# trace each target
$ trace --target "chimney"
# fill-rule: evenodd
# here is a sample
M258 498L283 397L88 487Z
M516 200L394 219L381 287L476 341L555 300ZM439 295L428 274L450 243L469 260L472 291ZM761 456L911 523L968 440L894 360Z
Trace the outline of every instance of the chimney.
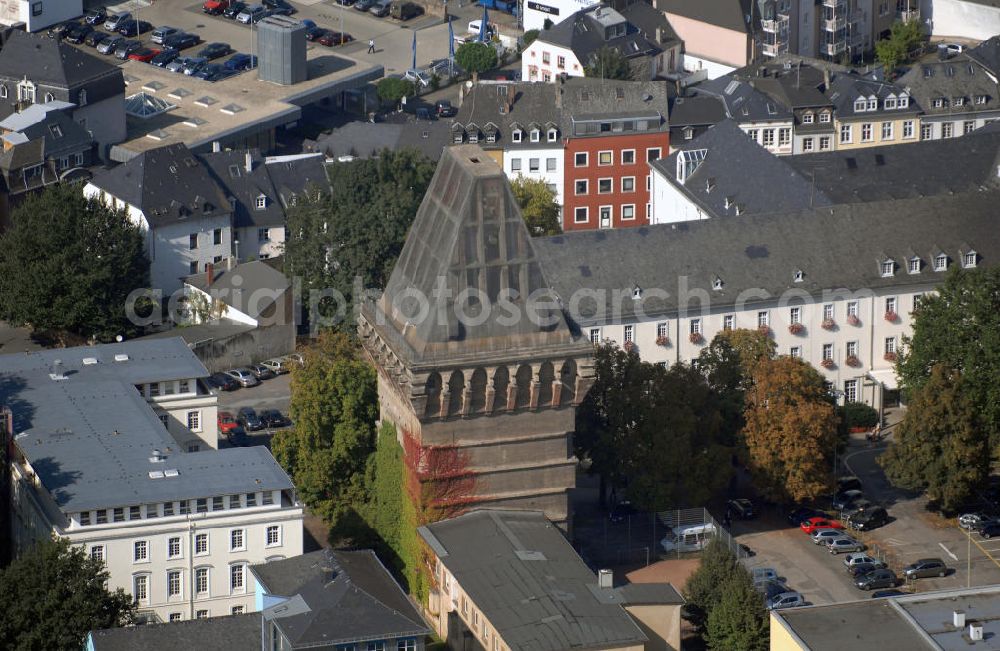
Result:
M956 629L960 629L964 628L965 624L965 612L961 610L954 610L953 613L953 623Z
M613 587L613 571L610 569L600 569L598 572L598 587L604 589L609 589Z
M983 641L983 625L979 623L973 623L969 625L968 635L970 640L975 641Z
M217 153L221 152L221 143L218 141L213 141L212 144L212 151L213 153Z
M564 90L561 85L556 88L555 99L555 104L557 108L562 108L562 97ZM1000 166L998 166L998 176L1000 176Z
M211 286L214 280L214 263L206 263L207 286Z
M830 87L831 83L831 77L829 68L824 68L823 72L824 84L824 91L828 91Z
M658 44L662 43L662 28L658 26L658 27L655 28L655 42Z
M248 173L252 172L253 168L252 156L249 150L245 154L245 171Z

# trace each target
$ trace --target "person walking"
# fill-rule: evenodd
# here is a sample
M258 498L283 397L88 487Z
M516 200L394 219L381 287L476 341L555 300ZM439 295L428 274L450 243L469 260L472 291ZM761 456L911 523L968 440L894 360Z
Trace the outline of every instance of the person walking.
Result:
M369 54L375 53L375 43L374 39L370 39L369 41L367 54L368 53Z

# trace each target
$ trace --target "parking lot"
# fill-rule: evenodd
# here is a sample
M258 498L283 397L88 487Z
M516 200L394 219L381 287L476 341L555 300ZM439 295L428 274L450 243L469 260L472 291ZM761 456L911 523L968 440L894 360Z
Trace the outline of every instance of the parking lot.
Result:
M276 409L287 417L290 403L290 388L291 374L285 374L262 381L258 386L240 388L233 391L218 391L218 412L229 412L235 417L241 408L248 407L255 409L258 413L266 409ZM276 430L267 428L254 432L246 431L252 445L269 445L271 438ZM224 437L220 437L220 447L230 447L229 441Z
M888 483L876 461L886 446L869 447L862 436L850 445L843 459L843 473L860 477L866 498L885 506L890 516L890 522L867 533L850 532L866 544L868 553L886 561L890 568L900 577L904 566L921 558L940 558L949 566L949 574L942 578L921 578L900 586L899 590L916 592L996 583L1000 582L1000 539L986 540L975 534L969 536L952 520L946 520L926 509L926 498L895 489ZM738 541L749 546L757 554L747 561L748 567L772 567L786 580L789 589L801 592L809 604L823 604L869 597L867 593L855 587L843 564L843 555L832 556L824 546L813 544L807 535L786 521L785 514L776 510L765 513L757 520L735 522L732 529Z

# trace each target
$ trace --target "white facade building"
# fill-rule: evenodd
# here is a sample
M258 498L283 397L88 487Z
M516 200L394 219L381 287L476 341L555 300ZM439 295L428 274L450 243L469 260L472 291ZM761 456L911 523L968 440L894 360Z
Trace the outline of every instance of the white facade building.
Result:
M287 475L263 446L217 450L216 399L197 382L208 373L180 337L76 348L2 357L3 370L24 385L17 396L0 395L0 402L11 409L14 426L11 503L13 547L18 553L35 541L52 536L65 537L108 565L110 589L121 587L135 598L144 619L167 621L252 611L255 591L248 565L302 554L302 509Z
M26 31L35 32L52 26L58 23L79 17L83 12L81 0L60 0L56 2L45 2L38 0L0 0L0 24L9 26L18 23L24 23Z
M508 178L512 181L520 176L530 179L543 181L556 195L555 199L557 204L563 205L564 180L563 169L565 154L556 130L556 142L547 148L533 149L507 149L503 151L503 168ZM538 135L543 140L547 139L545 132ZM526 132L523 137L530 138L530 132Z
M1000 7L996 3L984 0L919 0L920 13L932 36L944 38L960 38L976 40L984 40L1000 33ZM910 0L915 6L918 0Z
M521 65L521 79L528 81L556 82L561 74L581 77L585 76L583 63L579 61L571 49L536 39L522 52Z

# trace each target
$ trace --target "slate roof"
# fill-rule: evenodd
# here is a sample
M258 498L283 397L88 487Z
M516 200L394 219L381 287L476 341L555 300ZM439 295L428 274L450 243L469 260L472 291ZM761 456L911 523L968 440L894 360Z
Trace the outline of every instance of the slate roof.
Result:
M589 118L642 117L659 115L661 119L659 126L651 125L647 126L647 131L668 130L669 97L667 81L626 82L580 77L572 77L560 86L562 90L562 105L570 120L577 120Z
M620 14L652 43L662 45L678 43L680 39L668 21L664 12L657 9L647 2L643 1L637 1L620 9ZM660 40L656 41L657 27L660 31Z
M291 285L289 279L283 274L265 261L253 261L240 264L230 270L222 268L212 270L214 277L211 285L208 284L207 272L185 277L186 284L206 292L216 292L222 301L252 318L256 319L275 303L273 294L285 292Z
M883 100L891 95L898 96L906 92L908 83L901 79L894 83L877 79L870 75L866 77L853 73L835 75L826 93L835 108L837 120L854 119L871 119L914 115L921 112L921 98L911 95L907 109L885 109ZM855 112L854 101L861 96L867 98L874 96L878 99L877 110Z
M738 203L741 219L744 215L768 212L798 210L814 206L829 205L833 202L821 192L815 192L809 180L786 162L786 157L775 156L750 138L731 120L723 120L692 141L686 142L666 158L650 163L702 209L707 217L735 216ZM681 151L707 149L704 159L682 185L677 182L676 166Z
M686 601L670 583L629 583L618 588L626 605L650 605L673 604L682 604Z
M793 116L790 109L752 86L749 82L736 78L731 74L700 83L691 90L697 95L707 95L715 97L723 102L727 116L740 123L774 121L790 121Z
M700 96L696 95L687 97L674 97L671 103L669 115L669 120L671 127L694 126L704 126L718 123L726 118L725 108L721 100L715 97L707 95Z
M752 69L752 73L745 77L757 90L763 92L776 101L791 109L832 106L832 102L823 94L824 76L823 71L808 65L791 65L786 69L783 64L762 66L768 73L762 77L760 67ZM735 76L744 77L738 72Z
M742 216L738 219L713 219L608 231L591 231L534 239L544 272L564 304L571 304L573 293L582 288L607 291L608 303L596 307L592 301L580 302L578 310L567 317L577 325L610 321L612 290L663 288L668 294L665 298L649 294L639 302L646 316L678 314L678 280L684 276L688 287L705 290L712 298L712 308L732 306L742 291L758 289L775 298L790 288L815 294L831 288L873 289L922 285L939 281L941 274L924 273L912 275L901 271L890 277L881 277L878 262L886 255L900 262L914 251L926 260L940 249L956 260L964 248L970 246L978 252L981 265L991 266L1000 261L1000 238L995 237L1000 221L995 209L1000 196L998 189L939 196L825 207L794 212ZM631 297L617 307L627 319L636 309ZM796 270L804 271L804 282L793 282ZM723 281L723 290L712 290L716 277Z
M264 159L257 149L247 151L237 150L206 154L199 156L213 179L220 185L224 194L229 200L232 207L234 227L239 228L252 226L267 227L285 225L285 213L275 188L264 164ZM262 194L266 197L265 208L256 208L256 199ZM248 154L251 162L249 172L246 163Z
M661 50L658 44L654 42L655 35L644 35L638 28L627 21L623 15L607 5L600 4L577 11L549 29L541 31L537 37L538 41L566 48L573 52L582 65L587 65L594 54L601 48L605 46L618 51L624 58L633 58L658 54ZM601 22L622 22L626 25L624 34L607 40Z
M560 136L565 130L565 116L557 97L559 90L558 84L539 82L522 82L507 84L490 84L480 83L473 86L465 97L453 123L465 127L473 124L482 129L488 124L494 124L498 127L497 146L513 149L526 149L549 148L557 145L547 142L543 134L541 142L531 143L528 134L534 124L544 134L548 124L554 124L560 131ZM516 124L524 133L520 143L513 142L510 136ZM489 148L490 144L481 139L485 147Z
M698 0L693 2L689 0L658 0L658 8L670 14L674 14L705 23L748 34L751 30L751 22L747 19L755 13L751 10L751 0Z
M244 614L165 623L124 627L91 631L89 635L93 651L134 651L138 649L145 651L177 651L181 649L196 649L200 651L245 651L262 648L260 613L248 613Z
M334 551L325 549L295 557L252 566L252 571L266 594L290 598L262 612L265 620L277 626L295 648L323 643L329 645L358 641L428 635L431 631L404 593L372 551Z
M25 77L34 82L69 89L101 76L121 72L116 66L59 40L47 38L43 35L14 30L0 52L0 79L19 81Z
M1000 36L993 36L973 48L965 50L964 54L970 59L974 61L987 70L993 73L994 77L1000 77Z
M89 131L75 121L63 110L52 110L31 112L39 119L30 124L26 124L22 121L19 125L23 125L18 131L30 140L44 140L44 153L47 158L57 158L65 153L78 152L85 150L93 144L93 139ZM0 123L0 129L6 129L12 118L19 114L14 114ZM25 112L29 111L35 107L43 107L47 105L32 104Z
M222 190L207 172L206 168L182 142L146 151L123 164L95 175L91 183L108 194L140 209L151 227L155 227L187 220L228 215L233 209Z
M306 154L297 156L269 157L265 159L265 168L282 207L287 210L293 203L296 197L311 189L329 190L330 185L322 155L312 155Z
M898 84L908 88L922 109L925 117L957 115L1000 111L1000 87L969 53L963 53L944 61L928 61L914 65L898 79ZM945 99L944 106L938 108L934 106L934 99ZM994 46L989 46L981 52L984 61ZM986 98L985 104L976 104L975 100L980 94ZM955 98L963 98L963 106L956 106Z
M561 651L572 648L605 648L645 644L647 637L622 607L625 602L619 590L598 588L596 577L557 528L542 513L533 511L477 510L461 516L420 527L418 532L512 651Z
M173 337L0 356L0 402L13 408L15 441L63 513L196 498L258 490L291 490L291 481L264 446L184 453L134 385L156 381L207 377L207 370L180 337ZM50 377L55 360L60 360L67 379L57 381ZM149 471L178 469L178 477L150 478ZM168 457L162 462L150 461L152 451L157 448ZM97 364L84 364L84 358L96 358ZM118 354L128 355L127 361L115 361Z

